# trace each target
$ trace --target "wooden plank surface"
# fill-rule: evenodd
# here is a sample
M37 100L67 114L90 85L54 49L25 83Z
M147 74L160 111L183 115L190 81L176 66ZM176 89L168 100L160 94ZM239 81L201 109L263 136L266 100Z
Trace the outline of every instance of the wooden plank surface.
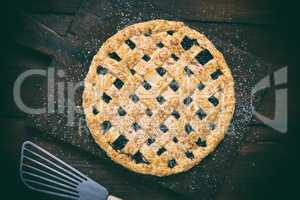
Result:
M264 24L273 24L277 16L276 15L276 11L280 8L277 1L267 0L221 0L201 1L187 0L183 1L169 0L160 1L158 0L153 1L166 12L169 12L170 9L176 11L175 15L176 14L186 20L197 20L205 22L237 23Z
M102 183L102 176L104 185L117 195L134 199L142 195L145 199L151 198L162 199L182 199L177 194L152 185L142 186L135 182L128 182L122 178L113 176L116 172L112 172L105 162L97 161L93 156L83 153L77 149L46 137L39 137L37 130L29 129L24 126L24 119L18 110L11 101L11 86L16 76L30 65L38 67L49 63L49 56L32 56L33 53L24 53L32 50L15 48L11 57L7 58L4 66L9 66L6 71L8 75L5 80L5 85L11 85L1 90L6 94L5 102L10 106L1 109L1 120L4 130L8 133L1 136L1 152L10 155L17 155L11 158L1 156L7 163L17 165L18 155L18 147L24 139L34 137L36 142L56 152L58 156L63 158L76 167ZM240 48L275 63L285 64L288 57L285 47L285 43L276 32L276 26L231 24L231 23L260 24L272 24L274 20L273 16L274 6L268 7L269 1L253 2L254 6L249 1L245 3L233 1L224 1L235 5L218 4L214 1L206 2L210 12L204 12L202 8L194 6L200 2L193 1L188 4L175 3L185 10L182 17L188 19L192 23L200 23L196 20L204 21L212 29L218 28L224 34L219 36L223 41L229 41ZM283 186L276 180L283 180L280 175L285 169L285 162L280 162L286 158L286 151L287 137L265 126L253 127L248 133L233 167L226 177L224 185L217 194L216 199L262 199L271 198L276 199L281 196L271 189ZM66 31L58 20L60 13L73 14L76 9L68 9L76 5L66 5L61 8L50 6L31 10L38 15L45 14L45 18L40 20L61 35L64 35ZM272 107L267 103L273 99L271 97L266 101L267 113L272 115ZM100 8L95 8L92 14L101 18L101 14L96 11ZM68 38L76 40L73 33L67 34ZM168 0L159 2L160 5L168 4ZM17 166L13 166L9 171L13 173ZM34 94L28 89L28 98ZM105 0L96 6L103 7ZM63 22L68 24L71 17ZM224 10L220 9L219 5L223 5ZM16 185L11 180L8 184ZM103 174L96 169L104 170ZM22 187L19 182L17 186ZM254 7L257 11L252 11ZM221 23L211 23L216 21ZM31 193L26 190L26 194Z
M6 66L3 68L5 75L1 79L2 83L0 86L2 94L6 98L2 98L2 102L0 112L0 116L6 118L4 117L13 118L18 118L22 117L23 119L27 117L27 114L19 110L14 101L13 96L13 89L14 83L18 76L25 71L31 69L47 69L51 61L50 57L42 53L23 46L14 44L12 47L6 49L7 54L2 60L2 66ZM32 104L32 100L35 96L33 88L39 88L34 86L34 85L38 86L42 82L45 80L37 77L32 77L23 83L21 94L25 104Z
M44 24L62 36L65 36L67 33L68 29L72 22L73 18L74 17L69 15L47 14L33 14L32 17L36 19L43 24Z
M35 13L55 14L67 14L72 15L76 13L80 5L81 1L82 0L42 0L44 1L36 0L30 0L32 1L28 4L22 2L23 6L23 8L26 12Z

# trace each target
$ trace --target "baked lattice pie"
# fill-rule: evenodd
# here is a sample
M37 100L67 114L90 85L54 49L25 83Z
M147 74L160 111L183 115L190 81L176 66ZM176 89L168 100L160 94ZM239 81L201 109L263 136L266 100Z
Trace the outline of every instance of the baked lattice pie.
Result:
M83 95L83 105L88 127L95 140L111 159L129 169L140 173L164 176L188 170L197 164L213 150L223 138L229 125L235 108L234 83L231 73L222 55L206 37L198 32L188 27L181 22L161 20L154 20L129 26L107 40L94 57L85 80L85 87Z

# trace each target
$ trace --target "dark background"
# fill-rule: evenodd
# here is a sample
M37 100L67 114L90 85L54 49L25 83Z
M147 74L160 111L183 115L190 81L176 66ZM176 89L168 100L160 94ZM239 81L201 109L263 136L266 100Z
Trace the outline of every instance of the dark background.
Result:
M84 173L105 185L113 194L130 199L139 199L142 195L143 199L185 199L173 192L154 185L138 185L133 182L127 181L125 177L112 170L104 163L85 153L69 145L63 144L45 136L40 137L38 130L26 128L25 114L19 111L13 103L12 94L12 86L18 74L29 68L46 66L51 62L51 57L17 43L16 39L23 28L22 18L19 13L23 12L33 17L63 36L66 34L76 12L80 6L81 0L72 0L15 1L1 1L1 59L0 63L1 73L0 81L1 100L0 121L1 125L0 146L0 180L1 184L0 195L6 195L11 199L29 198L34 199L50 199L48 197L28 191L24 188L19 179L18 171L20 144L27 138L34 138L49 149L55 150L55 155L64 156L64 160L71 164ZM236 31L236 37L231 40L236 46L251 53L276 66L289 66L289 98L290 114L296 114L298 94L296 81L298 77L297 58L299 57L298 38L299 19L297 5L290 1L252 0L226 0L196 1L177 1L172 5L184 11L182 16L187 19L207 23L225 24L224 35L226 35L226 31ZM289 130L287 134L282 134L262 124L253 123L251 130L246 136L230 172L216 195L216 199L280 199L290 197L293 187L293 179L297 176L292 172L296 168L297 140L293 138L293 131L297 126L298 117L290 115L289 120ZM272 117L273 113L272 103L274 94L271 90L266 97L263 108L263 114ZM167 8L170 0L154 1L160 7ZM25 95L29 98L34 98L29 89Z

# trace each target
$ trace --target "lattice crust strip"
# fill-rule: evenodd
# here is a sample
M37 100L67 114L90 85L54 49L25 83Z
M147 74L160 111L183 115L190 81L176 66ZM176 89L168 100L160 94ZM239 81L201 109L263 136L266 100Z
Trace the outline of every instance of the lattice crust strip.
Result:
M235 108L234 85L231 73L222 55L205 36L179 22L162 20L155 20L128 26L107 40L94 57L85 80L85 88L83 94L83 107L86 115L87 125L96 142L114 161L135 172L160 176L164 176L185 171L196 165L214 149L224 137L231 120Z

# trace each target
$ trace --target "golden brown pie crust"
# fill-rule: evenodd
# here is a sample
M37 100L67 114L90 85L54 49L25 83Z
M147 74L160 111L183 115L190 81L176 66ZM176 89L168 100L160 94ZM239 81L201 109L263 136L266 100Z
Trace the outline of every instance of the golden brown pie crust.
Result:
M235 106L234 83L231 73L222 55L204 35L190 28L180 21L154 20L128 26L111 37L104 43L93 59L88 73L85 79L85 88L83 94L83 106L88 127L96 142L107 154L112 160L135 172L160 176L164 176L185 171L196 165L211 152L212 152L224 137L233 115Z

